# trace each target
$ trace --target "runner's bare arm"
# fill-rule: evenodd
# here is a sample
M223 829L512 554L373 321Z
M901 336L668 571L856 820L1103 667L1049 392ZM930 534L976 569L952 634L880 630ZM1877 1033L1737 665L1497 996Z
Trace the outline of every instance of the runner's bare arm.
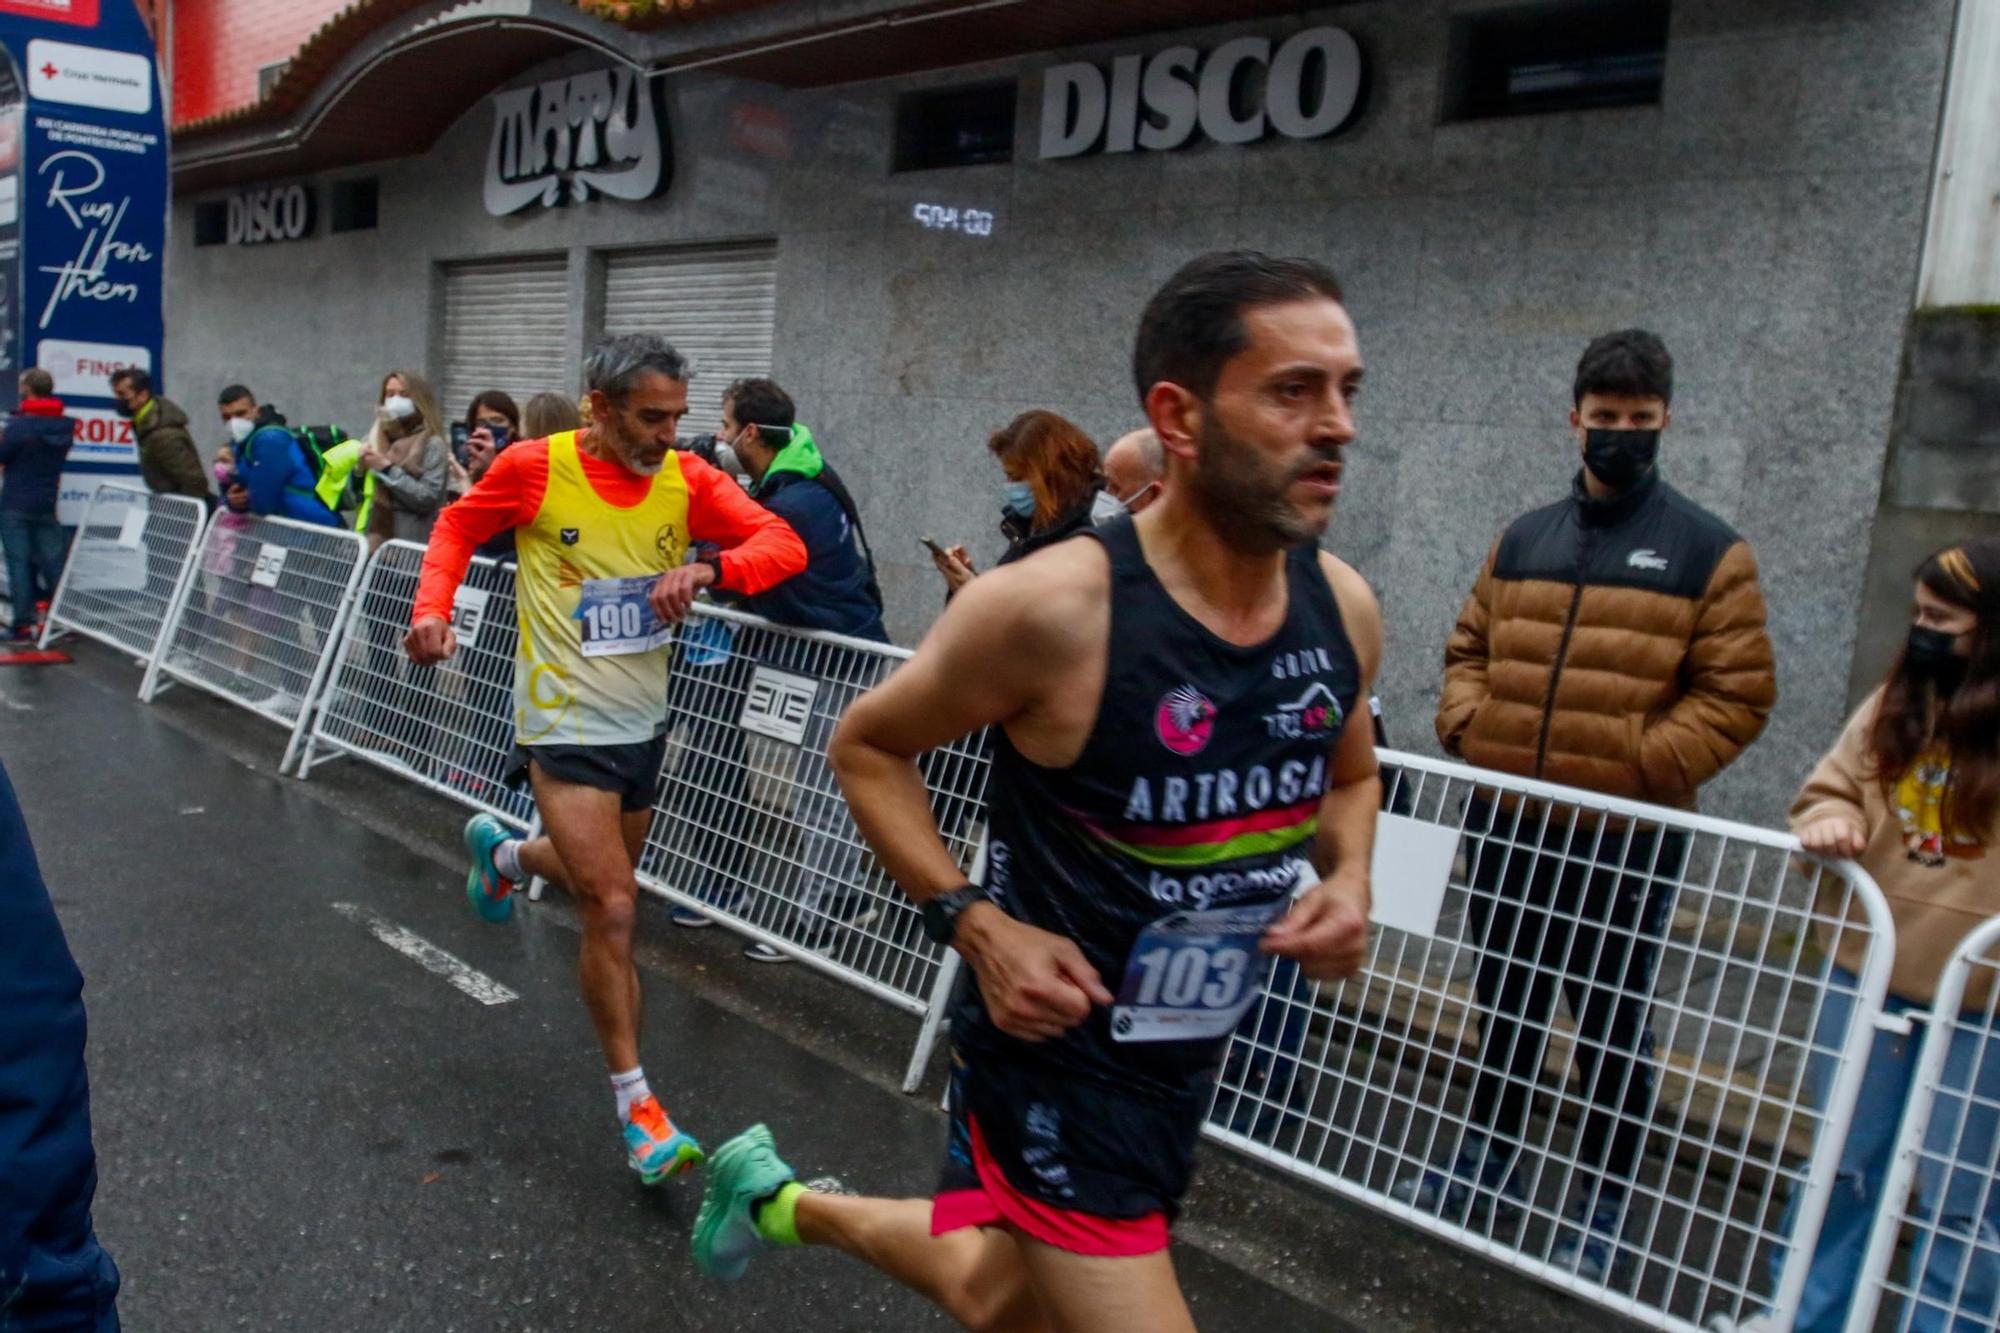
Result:
M1382 633L1379 605L1361 575L1331 555L1320 556L1361 668L1357 707L1343 728L1331 757L1328 791L1321 804L1313 864L1322 881L1300 899L1292 911L1265 934L1263 949L1298 962L1303 972L1313 980L1334 980L1353 974L1365 960L1371 893L1369 872L1381 793L1379 771L1366 706L1381 659Z
M1056 703L1074 698L1078 675L1102 659L1108 633L1108 561L1096 543L1075 541L982 576L960 591L909 662L849 708L829 752L857 825L891 877L919 902L963 884L965 877L939 835L916 759L926 751L994 725L1010 724L1010 736L1039 752ZM1002 1030L1031 1041L1052 1037L1083 1021L1093 1004L1109 1004L1113 997L1071 940L1015 921L990 904L977 904L961 915L953 942L974 970L995 1022Z

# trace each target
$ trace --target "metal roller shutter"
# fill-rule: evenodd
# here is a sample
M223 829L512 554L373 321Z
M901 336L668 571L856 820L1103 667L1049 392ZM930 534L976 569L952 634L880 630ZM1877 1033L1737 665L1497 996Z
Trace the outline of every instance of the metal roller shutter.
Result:
M460 418L477 392L502 389L520 404L539 392L576 393L575 374L566 343L566 313L569 301L567 260L561 254L453 264L444 266L444 362L440 379L441 409L448 419Z
M691 361L695 374L689 390L689 413L681 429L683 437L718 429L723 389L738 377L770 374L774 325L776 244L767 242L741 245L692 247L613 254L607 260L603 322L605 334L648 332L664 335Z

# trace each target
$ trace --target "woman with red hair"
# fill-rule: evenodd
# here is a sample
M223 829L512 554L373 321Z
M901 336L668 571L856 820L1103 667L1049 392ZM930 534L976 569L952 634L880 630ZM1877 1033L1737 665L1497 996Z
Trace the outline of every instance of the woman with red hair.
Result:
M1023 413L990 437L989 448L1005 472L1000 530L1009 543L998 563L1008 563L1090 527L1093 503L1103 483L1098 447L1079 427L1051 411L1035 410ZM933 549L933 558L952 595L977 574L963 545L941 552Z

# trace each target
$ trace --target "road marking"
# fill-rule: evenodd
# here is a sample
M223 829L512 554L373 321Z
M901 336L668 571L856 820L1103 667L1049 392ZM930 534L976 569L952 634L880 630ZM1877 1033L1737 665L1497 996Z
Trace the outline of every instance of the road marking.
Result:
M377 939L423 966L426 970L443 978L459 990L486 1005L499 1005L518 999L517 993L411 932L356 904L337 902L331 905L337 913L366 927Z

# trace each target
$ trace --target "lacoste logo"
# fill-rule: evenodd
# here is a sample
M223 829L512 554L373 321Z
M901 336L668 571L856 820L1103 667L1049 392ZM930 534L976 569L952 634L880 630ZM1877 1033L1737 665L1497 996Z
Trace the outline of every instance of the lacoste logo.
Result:
M561 543L567 546L577 545L580 539L580 528L564 528L560 530Z
M1658 556L1652 549L1639 549L1629 553L1626 564L1632 568L1653 571L1665 571L1670 563L1666 558Z

